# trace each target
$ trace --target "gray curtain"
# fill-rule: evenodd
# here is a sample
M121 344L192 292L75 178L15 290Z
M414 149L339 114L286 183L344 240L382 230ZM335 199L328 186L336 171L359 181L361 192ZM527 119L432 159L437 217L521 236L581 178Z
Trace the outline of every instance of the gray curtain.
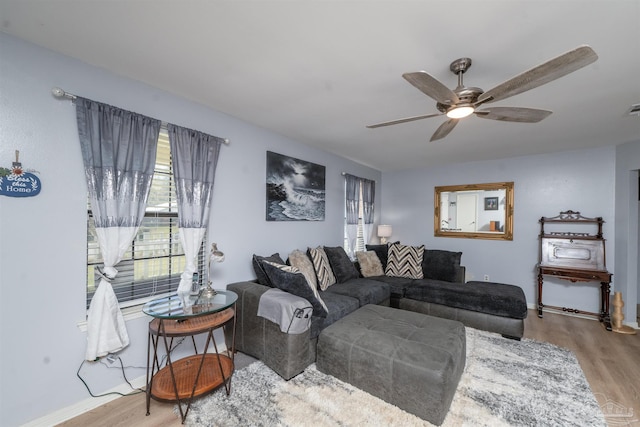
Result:
M372 225L374 221L375 184L375 181L361 178L363 205L363 237L365 246L370 241L372 230Z
M221 145L224 140L220 138L189 129L169 124L168 129L171 149L173 169L178 205L178 212L181 241L185 252L186 262L185 270L182 274L177 293L184 294L190 291L193 273L197 271L197 255L208 225L210 209L216 169Z
M124 227L139 226L143 218L154 170L158 137L161 123L155 119L83 98L76 98L77 122L90 200L96 228L120 226Z
M161 123L157 120L83 98L77 98L75 102L79 137L83 158L90 201L100 248L104 263L103 274L89 307L87 323L87 345L86 360L93 360L113 352L120 351L130 343L123 318L119 309L118 302L110 282L117 274L116 265L129 247L143 219L154 170L158 137Z
M358 223L359 217L358 213L359 209L360 183L360 178L345 173L345 181L346 219L345 228L347 239L347 246L346 250L349 256L353 259L355 256Z
M363 203L363 218L365 224L372 224L374 220L374 213L375 191L375 181L364 179L361 180L362 185Z
M345 174L346 196L346 218L347 224L358 224L358 211L360 187L360 178L347 174Z

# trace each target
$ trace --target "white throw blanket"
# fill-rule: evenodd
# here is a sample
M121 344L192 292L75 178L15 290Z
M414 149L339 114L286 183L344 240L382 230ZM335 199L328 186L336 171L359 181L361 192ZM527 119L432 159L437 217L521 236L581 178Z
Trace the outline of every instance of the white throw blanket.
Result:
M279 325L282 332L292 334L298 334L307 330L310 325L312 313L312 306L307 300L276 288L274 288L265 292L260 299L257 315L273 322Z

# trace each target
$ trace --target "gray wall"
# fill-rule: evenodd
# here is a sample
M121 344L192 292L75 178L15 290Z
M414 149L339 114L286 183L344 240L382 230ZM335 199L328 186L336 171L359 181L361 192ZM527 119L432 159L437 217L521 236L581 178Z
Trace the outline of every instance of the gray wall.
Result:
M75 107L71 102L56 100L50 90L57 85L69 92L180 125L230 139L231 145L222 147L216 177L209 235L226 254L225 263L216 266L214 287L223 288L230 282L254 278L250 262L252 253L269 254L278 251L285 257L293 249L323 244L337 246L343 242L344 196L342 171L380 182L380 172L334 155L314 149L220 113L134 81L128 80L0 33L0 79L1 115L0 166L10 167L16 150L20 150L20 160L25 168L38 170L43 189L38 196L29 198L0 197L0 412L3 426L19 425L90 397L75 374L84 357L87 336L76 325L85 319L86 251L86 187L75 119ZM267 223L265 219L265 170L267 149L326 166L326 219L321 222L289 222ZM146 366L147 317L127 321L131 345L120 354L127 366ZM124 382L118 369L107 369L98 362L84 365L82 373L95 393L100 393ZM144 369L128 369L129 379L144 375Z
M570 209L606 218L607 266L614 274L614 289L624 291L626 321L634 321L638 275L638 214L636 169L640 169L640 141L614 147L387 173L379 172L325 152L319 151L172 95L0 34L0 166L10 166L16 149L25 168L38 170L43 189L39 196L24 199L0 197L0 410L2 426L18 425L75 404L90 396L75 374L84 356L86 336L76 325L85 319L86 189L72 103L54 99L49 92L54 85L86 97L230 139L232 145L221 147L209 235L227 255L224 263L216 266L214 286L222 289L227 283L254 277L250 264L251 253L287 255L293 249L322 244L341 245L343 225L343 171L378 181L377 208L381 222L393 225L393 240L435 248L462 251L469 280L480 280L487 273L492 281L514 283L523 287L529 304L535 303L535 269L538 248L539 218ZM515 236L512 242L440 238L433 237L433 186L500 181L515 181ZM265 218L265 165L267 149L327 166L327 220L315 223L266 223ZM597 285L546 281L544 302L596 311L598 302ZM147 317L127 321L131 344L121 355L127 366L145 366ZM86 364L82 372L95 394L123 383L119 371L99 364ZM144 369L127 369L129 379L144 375Z
M615 234L614 207L615 173L615 147L601 148L545 155L528 156L503 160L477 162L397 172L383 173L382 222L392 225L394 234L391 239L410 244L425 244L428 248L462 251L462 263L467 267L467 280L483 280L484 275L489 275L491 281L515 284L523 288L529 305L536 303L537 293L536 264L538 260L538 237L540 230L539 219L543 216L556 216L560 211L575 210L589 217L602 216L605 220L604 235L610 242L606 245L608 269L613 272L615 261L613 239ZM495 182L514 181L514 241L502 241L433 237L434 186ZM599 284L576 284L545 278L543 302L552 305L572 307L594 312L599 312Z
M634 321L634 301L640 305L640 247L639 212L640 204L639 195L640 141L621 145L617 147L616 158L616 186L615 193L616 223L615 248L618 259L615 270L616 280L626 284L626 288L620 289L623 293L625 321ZM638 118L629 118L634 121Z

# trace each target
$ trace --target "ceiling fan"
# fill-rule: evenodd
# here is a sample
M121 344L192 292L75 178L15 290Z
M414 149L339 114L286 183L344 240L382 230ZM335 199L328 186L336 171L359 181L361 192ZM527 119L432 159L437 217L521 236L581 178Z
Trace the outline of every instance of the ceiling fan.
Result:
M553 112L546 110L517 107L493 107L478 109L481 105L501 100L540 86L577 70L597 60L598 56L589 46L583 45L574 49L520 74L486 92L476 87L466 87L463 83L463 75L470 67L472 63L471 58L460 58L450 63L450 69L458 78L458 86L451 90L425 71L412 72L403 74L404 78L423 93L437 101L436 108L441 112L437 113L410 117L370 125L366 128L376 128L444 115L449 118L433 134L430 141L441 139L447 136L462 118L475 114L480 118L511 122L534 123L541 121Z

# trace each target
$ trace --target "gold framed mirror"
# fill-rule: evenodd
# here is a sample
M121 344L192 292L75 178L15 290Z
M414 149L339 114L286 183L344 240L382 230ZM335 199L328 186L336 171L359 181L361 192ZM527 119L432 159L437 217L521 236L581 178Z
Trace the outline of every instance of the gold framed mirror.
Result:
M434 236L439 237L448 237L498 240L513 240L513 216L514 182L499 182L495 183L443 186L435 186L434 209Z

